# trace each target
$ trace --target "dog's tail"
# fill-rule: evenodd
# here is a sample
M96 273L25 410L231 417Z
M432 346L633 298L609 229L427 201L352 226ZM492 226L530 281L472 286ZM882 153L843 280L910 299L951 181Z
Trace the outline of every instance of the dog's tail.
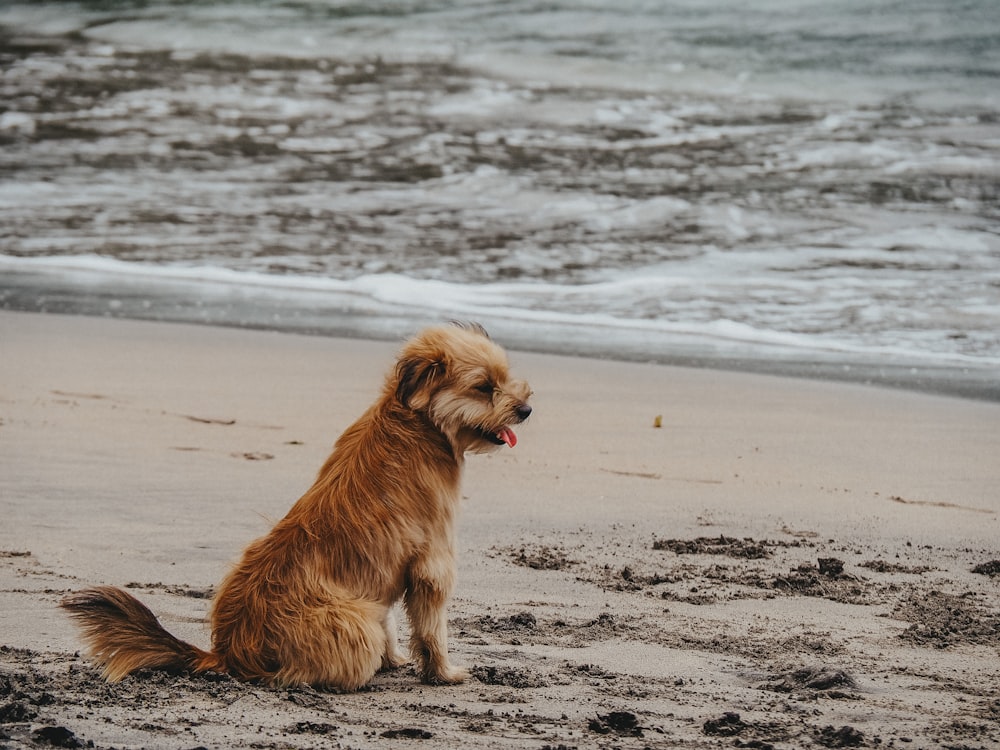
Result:
M138 669L146 668L179 671L203 672L207 671L226 672L224 660L214 653L205 651L178 639L165 630L150 610L129 593L114 587L95 587L70 594L59 603L79 625L91 656L103 669L103 675L108 681L116 682Z

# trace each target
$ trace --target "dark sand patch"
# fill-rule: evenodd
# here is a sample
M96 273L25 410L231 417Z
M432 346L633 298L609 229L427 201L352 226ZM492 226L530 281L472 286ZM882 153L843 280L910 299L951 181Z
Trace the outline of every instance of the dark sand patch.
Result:
M978 597L971 593L955 595L936 590L910 594L897 605L894 613L895 617L913 623L900 635L902 639L917 645L945 648L966 644L1000 647L1000 616L995 612L991 612L978 601Z

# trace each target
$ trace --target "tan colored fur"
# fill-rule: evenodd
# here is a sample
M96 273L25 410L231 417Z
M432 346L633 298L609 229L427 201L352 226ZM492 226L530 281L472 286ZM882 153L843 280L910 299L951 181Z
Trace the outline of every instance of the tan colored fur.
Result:
M305 683L353 691L366 684L379 669L399 666L407 660L398 650L391 608L401 598L411 625L410 651L424 681L439 684L461 682L467 673L448 661L446 607L455 579L454 524L464 452L492 449L510 426L528 417L529 385L509 376L506 355L477 325L430 328L406 344L376 403L341 435L313 485L267 535L251 543L219 587L211 612L212 650L205 651L172 637L137 599L119 589L104 586L68 595L62 604L79 623L91 653L109 680L117 680L140 668L225 672L239 678L281 685Z

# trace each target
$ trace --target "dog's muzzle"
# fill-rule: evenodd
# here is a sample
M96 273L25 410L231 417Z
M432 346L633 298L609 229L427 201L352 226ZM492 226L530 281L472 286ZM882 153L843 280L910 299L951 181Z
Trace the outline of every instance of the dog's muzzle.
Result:
M512 448L516 446L517 442L517 435L509 426L505 426L495 433L485 431L481 431L482 437L496 445L506 445ZM526 420L532 412L532 407L527 404L519 404L514 411L517 422L522 422Z

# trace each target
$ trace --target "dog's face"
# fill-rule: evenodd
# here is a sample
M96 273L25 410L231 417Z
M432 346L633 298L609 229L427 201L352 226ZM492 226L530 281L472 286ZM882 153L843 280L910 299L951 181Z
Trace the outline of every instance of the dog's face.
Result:
M517 439L511 425L525 421L532 411L527 402L532 392L527 383L510 377L505 351L494 343L480 326L455 326L426 329L405 346L390 381L396 399L407 408L424 413L449 439L458 451L482 452L502 445L515 446Z

